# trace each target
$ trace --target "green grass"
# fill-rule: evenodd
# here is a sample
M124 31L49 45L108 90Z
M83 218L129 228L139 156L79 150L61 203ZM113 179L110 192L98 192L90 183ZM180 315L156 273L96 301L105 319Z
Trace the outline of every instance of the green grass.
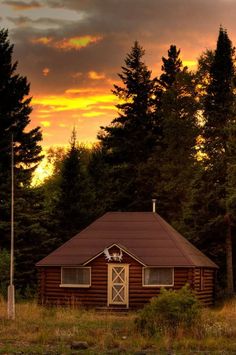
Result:
M201 322L187 332L179 328L174 338L167 332L161 336L149 337L142 334L136 329L134 321L138 313L131 312L127 314L103 314L90 310L62 308L43 308L32 302L16 304L16 320L7 320L7 306L5 302L0 300L0 354L31 354L57 355L76 354L133 354L137 351L144 351L148 354L167 354L173 351L176 355L189 354L236 354L236 298L217 309L204 309ZM70 350L72 341L86 341L89 345L89 349L81 351Z

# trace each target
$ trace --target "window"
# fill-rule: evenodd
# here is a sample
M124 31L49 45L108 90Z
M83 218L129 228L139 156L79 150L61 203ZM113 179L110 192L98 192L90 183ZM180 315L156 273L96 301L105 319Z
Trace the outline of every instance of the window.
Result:
M63 267L61 270L61 287L90 287L91 285L91 268L89 267L75 267L77 268L69 267Z
M143 286L173 286L174 284L174 272L173 268L164 268L152 267L148 267L143 269Z

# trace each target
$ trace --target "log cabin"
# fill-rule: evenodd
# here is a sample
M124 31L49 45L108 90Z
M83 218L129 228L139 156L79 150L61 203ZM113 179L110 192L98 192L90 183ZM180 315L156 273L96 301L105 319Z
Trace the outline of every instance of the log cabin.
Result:
M152 212L108 212L36 264L39 277L39 303L43 305L68 305L99 308L110 308L131 309L140 308L153 297L159 294L161 287L178 290L188 283L199 299L204 305L211 306L214 301L215 277L217 265L189 242L156 213Z

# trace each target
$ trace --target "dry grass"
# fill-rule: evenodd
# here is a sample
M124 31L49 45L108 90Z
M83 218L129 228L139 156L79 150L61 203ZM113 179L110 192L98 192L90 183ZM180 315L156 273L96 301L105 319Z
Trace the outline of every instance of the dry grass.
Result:
M187 334L179 329L174 339L168 334L162 337L158 336L150 338L141 334L136 330L134 322L136 313L122 314L103 314L90 310L62 308L43 308L32 302L16 304L16 321L7 320L7 304L0 298L0 354L10 355L17 354L42 354L46 355L80 354L79 350L73 352L70 347L73 341L86 341L89 345L89 349L81 352L85 354L133 354L137 351L144 351L148 354L168 354L173 352L177 355L190 354L236 354L236 299L228 302L220 309L211 310L207 309L203 311L201 324Z

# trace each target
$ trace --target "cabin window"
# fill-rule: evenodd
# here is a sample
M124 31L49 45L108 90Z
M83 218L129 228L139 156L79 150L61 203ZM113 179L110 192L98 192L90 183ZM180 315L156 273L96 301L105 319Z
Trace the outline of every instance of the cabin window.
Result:
M63 267L61 270L61 287L90 287L91 285L91 268L89 267Z
M173 268L166 268L150 267L146 267L144 268L143 269L143 286L173 286L174 284L174 272Z

